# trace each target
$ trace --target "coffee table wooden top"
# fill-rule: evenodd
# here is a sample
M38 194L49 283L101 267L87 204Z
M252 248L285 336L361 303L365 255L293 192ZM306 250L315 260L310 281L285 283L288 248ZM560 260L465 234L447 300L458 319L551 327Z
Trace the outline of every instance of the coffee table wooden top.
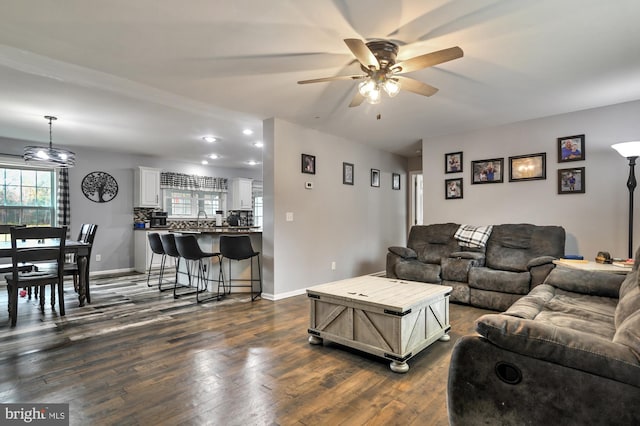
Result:
M325 296L379 306L398 312L403 312L412 307L423 304L427 300L451 292L453 287L397 279L373 276L362 276L353 278L332 282L311 287L307 289L308 295Z

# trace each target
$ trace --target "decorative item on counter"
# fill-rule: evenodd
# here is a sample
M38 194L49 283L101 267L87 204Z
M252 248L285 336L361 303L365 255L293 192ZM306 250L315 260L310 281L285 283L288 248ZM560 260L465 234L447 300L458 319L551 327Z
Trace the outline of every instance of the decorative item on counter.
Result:
M227 219L228 225L231 226L239 226L239 218L237 215L233 214L231 214Z
M216 212L215 222L216 226L222 226L223 224L223 220L222 216L223 212L224 211L218 210Z
M596 263L608 264L612 263L612 260L609 252L601 251L599 251L595 259Z
M634 264L634 259L630 258L629 259L619 258L613 258L612 260L612 264L619 267L626 268L632 268Z

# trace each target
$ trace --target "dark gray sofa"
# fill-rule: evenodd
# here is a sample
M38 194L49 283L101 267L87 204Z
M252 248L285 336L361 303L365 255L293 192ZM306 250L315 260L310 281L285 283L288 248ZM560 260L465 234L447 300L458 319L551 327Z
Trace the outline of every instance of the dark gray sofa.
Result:
M506 309L517 300L528 293L530 289L542 283L554 266L552 260L564 256L565 232L561 226L541 226L530 224L508 224L494 225L485 247L477 248L463 247L454 236L460 225L455 223L412 226L406 247L389 247L386 262L386 273L388 277L446 285L454 288L449 298L453 302L464 303L483 308L501 311Z
M477 334L460 338L453 348L449 372L447 399L449 418L451 425L536 425L540 424L585 425L640 425L640 286L638 282L638 259L633 269L627 276L600 272L588 272L561 267L554 269L542 284L517 301L505 313L484 315L476 323ZM640 259L640 249L635 258Z

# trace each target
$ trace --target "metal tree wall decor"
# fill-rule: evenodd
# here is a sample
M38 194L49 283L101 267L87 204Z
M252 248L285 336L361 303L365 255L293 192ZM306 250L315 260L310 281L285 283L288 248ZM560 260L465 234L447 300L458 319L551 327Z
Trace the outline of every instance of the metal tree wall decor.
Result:
M115 198L118 192L118 185L116 180L108 173L100 171L88 173L83 179L81 185L83 194L91 201L99 203L104 203L110 201Z

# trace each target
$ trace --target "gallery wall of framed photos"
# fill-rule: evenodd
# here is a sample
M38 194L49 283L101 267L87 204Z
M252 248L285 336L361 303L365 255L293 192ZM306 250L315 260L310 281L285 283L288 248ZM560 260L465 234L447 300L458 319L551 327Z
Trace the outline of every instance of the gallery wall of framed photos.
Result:
M518 155L508 157L508 183L541 180L547 180L547 152ZM470 180L472 185L504 183L505 168L504 157L470 161ZM556 141L557 157L557 164L585 161L585 134L570 136L558 137ZM586 167L557 168L557 194L585 194L585 181ZM444 154L444 170L445 174L463 173L463 151L458 151ZM445 200L463 199L463 177L445 179Z

